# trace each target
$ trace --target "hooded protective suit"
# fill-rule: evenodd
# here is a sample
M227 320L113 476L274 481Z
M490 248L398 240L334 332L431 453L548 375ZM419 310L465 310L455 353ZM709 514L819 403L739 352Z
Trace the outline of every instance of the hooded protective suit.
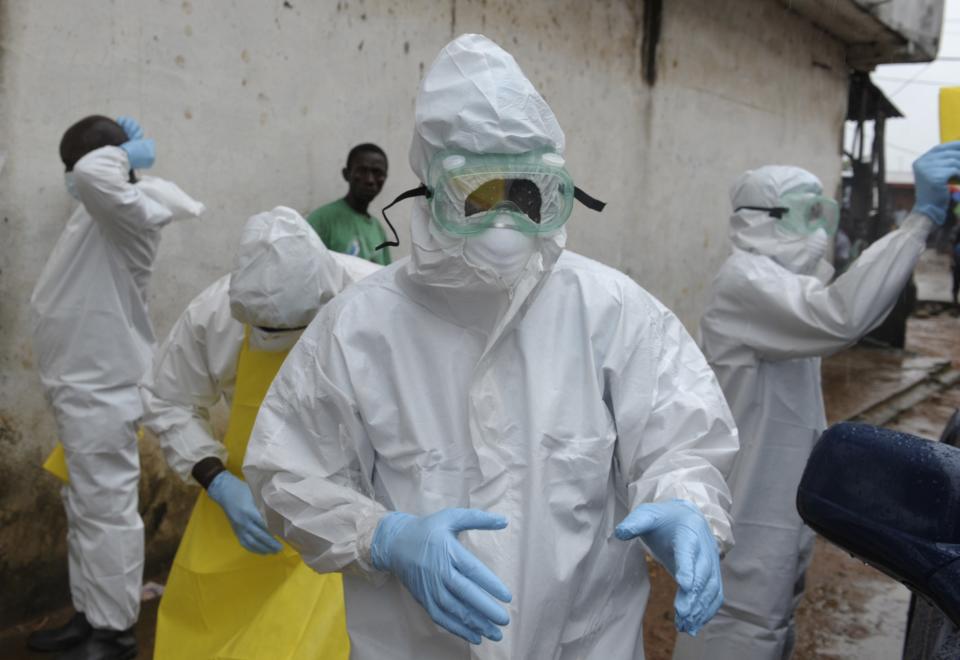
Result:
M803 591L803 579L812 551L814 534L803 525L795 506L796 490L811 449L826 425L821 389L820 358L849 346L882 321L895 302L917 262L933 222L922 214L910 214L901 228L886 235L865 251L841 277L827 286L832 269L818 258L824 247L816 238L784 235L777 226L777 220L764 211L742 209L731 216L732 253L715 278L712 297L701 323L703 351L718 377L740 430L741 448L728 481L733 493L734 533L738 543L722 562L725 601L719 612L696 638L678 637L674 659L771 660L789 657L793 647L793 613ZM782 194L796 189L821 190L819 179L796 167L768 166L743 174L730 191L733 207L775 207Z
M307 232L313 232L295 210L281 207L255 217L261 220L246 228L236 270L213 283L190 303L157 352L153 366L141 384L144 413L142 424L158 437L168 465L185 481L192 481L191 470L202 459L213 456L227 462L225 446L215 438L209 419L209 410L222 398L230 406L235 385L237 361L245 334L245 324L250 324L250 344L255 349L271 351L289 350L320 307L352 283L381 268L369 261L328 251L319 239L308 241ZM295 328L287 332L267 332L259 328Z
M69 572L73 605L96 628L122 630L132 626L138 615L143 563L143 527L137 510L139 466L135 424L142 411L136 384L148 367L155 338L147 312L146 293L163 226L172 220L198 216L205 208L169 181L145 176L136 184L128 183L129 161L125 150L110 145L88 153L73 166L75 185L82 204L69 219L31 295L34 344L45 394L52 405L71 478L62 491L68 522Z
M736 432L712 372L677 318L624 274L563 249L564 231L536 237L501 228L470 239L442 234L419 199L412 215L412 256L364 280L331 302L308 328L277 376L258 416L244 468L255 497L261 498L269 528L289 541L317 571L342 571L353 658L417 657L426 660L469 658L643 658L642 619L649 588L642 545L614 538L614 527L637 503L686 498L702 510L721 548L731 545L728 493L723 475L737 449ZM422 181L433 153L446 148L517 154L546 146L562 153L565 138L552 112L509 54L481 35L463 35L446 46L426 74L416 101L416 124L409 162ZM470 507L504 515L510 526L500 531L467 531L458 540L513 591L503 641L473 646L439 628L393 575L375 570L369 550L378 523L389 510L424 516L451 507Z
M312 229L293 209L279 207L252 217L245 226L234 272L205 289L187 308L156 355L153 370L141 385L145 411L144 424L158 436L169 463L183 479L189 479L195 463L217 456L231 473L238 472L257 408L284 357L321 306L357 279L380 268L368 261L329 252ZM238 539L227 511L212 497L212 490L200 494L175 558L158 616L155 651L156 658L346 658L349 651L344 622L342 590L339 575L319 575L308 568L289 546L266 556L249 551ZM223 396L232 409L223 444L212 438L208 410ZM240 481L233 488L247 488Z

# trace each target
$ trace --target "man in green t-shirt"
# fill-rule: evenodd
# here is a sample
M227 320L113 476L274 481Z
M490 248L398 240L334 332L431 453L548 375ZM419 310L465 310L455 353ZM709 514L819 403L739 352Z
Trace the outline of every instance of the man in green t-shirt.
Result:
M387 239L380 222L367 213L368 204L380 193L386 179L388 166L386 154L380 147L370 143L363 143L350 150L342 175L349 185L349 190L345 197L316 209L306 218L329 250L351 255L383 265L391 264L389 248L375 249Z

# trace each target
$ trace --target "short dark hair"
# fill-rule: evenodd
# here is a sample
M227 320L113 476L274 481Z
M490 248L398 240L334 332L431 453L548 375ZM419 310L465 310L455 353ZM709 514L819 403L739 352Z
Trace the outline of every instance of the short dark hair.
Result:
M352 148L347 155L346 168L349 170L355 157L361 153L375 153L381 155L384 159L385 163L388 163L387 155L380 147L372 143L362 143Z
M109 117L98 115L91 115L80 120L68 128L63 135L59 147L60 158L68 171L72 170L77 161L89 152L104 146L119 146L128 140L126 133L122 127Z

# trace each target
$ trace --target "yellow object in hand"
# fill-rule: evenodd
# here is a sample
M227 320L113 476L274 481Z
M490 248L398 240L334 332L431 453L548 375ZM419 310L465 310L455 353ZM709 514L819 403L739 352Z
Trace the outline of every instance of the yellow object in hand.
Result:
M939 109L940 117L940 142L943 143L960 140L960 87L944 87L940 89Z

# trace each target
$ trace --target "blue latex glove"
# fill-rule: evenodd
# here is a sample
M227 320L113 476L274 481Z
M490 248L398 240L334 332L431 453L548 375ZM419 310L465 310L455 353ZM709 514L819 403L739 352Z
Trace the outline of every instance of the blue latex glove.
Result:
M916 201L913 211L924 214L936 224L942 226L946 219L949 200L947 185L951 177L960 177L960 140L939 145L931 149L913 163Z
M120 125L126 133L128 140L138 140L144 138L144 131L138 122L132 118L127 116L121 116L116 119L116 123Z
M228 518L235 534L241 545L249 551L258 554L274 554L281 550L282 546L268 531L265 522L256 507L249 487L244 481L225 471L217 475L208 486L207 492L210 497L221 506Z
M639 505L615 528L617 539L627 540L640 536L656 558L673 576L679 586L675 601L675 625L679 631L695 635L716 613L723 601L719 555L716 542L706 520L696 506L684 500L673 500L666 502Z
M396 512L385 515L376 529L371 547L371 556L375 567L392 573L398 578L438 625L474 644L480 644L481 635L496 642L503 638L499 627L509 624L509 614L495 599L509 603L513 596L498 577L458 542L458 532L470 529L496 530L505 528L508 524L504 517L473 509L445 509L432 515L421 517Z
M146 169L152 166L155 162L156 154L155 143L153 139L138 139L128 141L119 146L126 151L131 169Z

